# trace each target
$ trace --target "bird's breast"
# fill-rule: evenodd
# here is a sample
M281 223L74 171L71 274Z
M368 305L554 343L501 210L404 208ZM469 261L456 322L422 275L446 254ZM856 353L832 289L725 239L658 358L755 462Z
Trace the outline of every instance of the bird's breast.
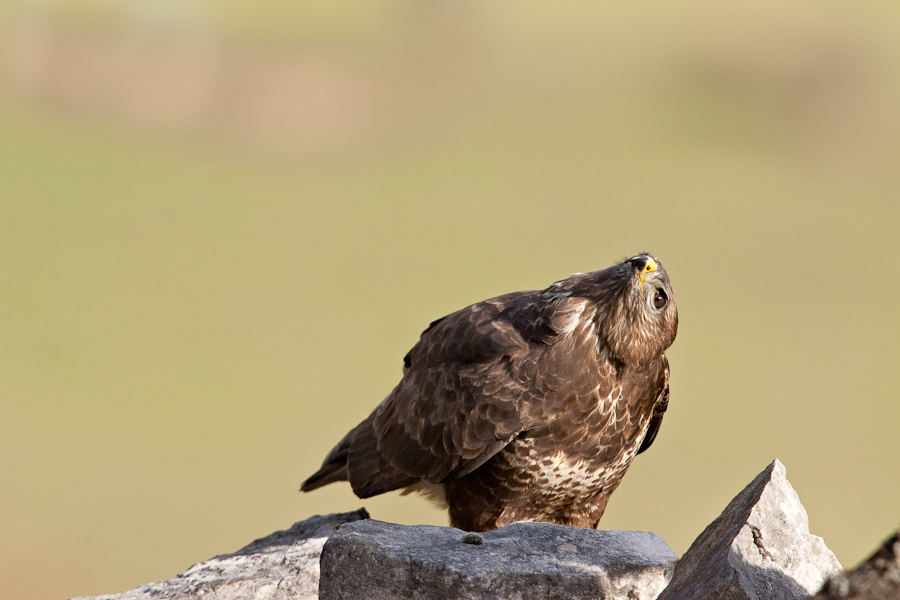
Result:
M502 462L515 472L518 479L528 481L547 495L582 496L600 491L608 482L621 477L636 454L649 424L649 411L634 411L634 399L625 396L621 388L615 388L610 394L601 398L599 394L574 400L565 413L554 416L517 439L504 450Z

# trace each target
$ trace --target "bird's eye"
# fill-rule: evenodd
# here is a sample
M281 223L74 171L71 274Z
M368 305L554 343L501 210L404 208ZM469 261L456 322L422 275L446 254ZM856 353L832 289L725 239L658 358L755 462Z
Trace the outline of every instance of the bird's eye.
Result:
M662 309L666 304L668 299L665 291L661 289L656 289L653 299L653 303L656 309Z

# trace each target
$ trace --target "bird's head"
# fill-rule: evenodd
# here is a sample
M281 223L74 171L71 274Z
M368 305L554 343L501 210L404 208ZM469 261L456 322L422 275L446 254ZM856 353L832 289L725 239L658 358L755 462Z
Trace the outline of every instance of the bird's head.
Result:
M646 362L656 357L673 343L677 333L678 314L670 280L662 264L650 254L642 253L627 260L613 268L619 268L628 274L619 310L613 310L609 343L625 362Z
M615 359L629 365L644 365L657 358L675 341L678 324L678 315L671 284L664 268L658 259L647 253L642 253L606 269L590 273L577 273L564 280L552 284L545 292L546 298L555 303L571 303L573 299L582 298L594 306L591 310L578 310L578 318L589 318L593 324L601 345L601 351L610 353ZM573 331L577 328L570 318L558 330ZM563 316L572 317L571 311Z
M604 270L579 276L573 283L573 292L595 302L597 330L602 345L623 363L634 365L645 364L661 355L673 342L677 334L678 316L671 284L664 268L658 259L647 253L642 253Z

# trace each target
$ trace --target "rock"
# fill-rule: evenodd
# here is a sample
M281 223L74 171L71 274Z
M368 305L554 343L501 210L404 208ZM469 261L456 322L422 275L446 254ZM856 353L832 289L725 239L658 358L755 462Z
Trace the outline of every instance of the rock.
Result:
M831 578L813 600L900 600L900 530L891 537L867 560L851 572L840 573Z
M809 534L808 517L796 493L786 478L784 465L776 459L731 501L720 516L705 529L677 564L673 579L658 600L789 600L807 598L818 590L826 579L841 570L841 565L820 537Z
M313 517L295 524L290 529L277 532L255 541L233 554L221 555L195 565L172 579L144 585L121 594L98 596L90 600L186 600L206 597L218 600L297 600L317 598L319 578L319 557L326 540L342 524L370 518L364 508L354 512Z
M670 578L677 557L656 533L625 531L600 531L536 522L520 522L481 534L472 534L453 528L423 525L405 526L370 520L344 525L326 542L321 559L320 599L325 600L368 600L407 599L436 600L515 599L520 600L553 598L578 599L654 599Z

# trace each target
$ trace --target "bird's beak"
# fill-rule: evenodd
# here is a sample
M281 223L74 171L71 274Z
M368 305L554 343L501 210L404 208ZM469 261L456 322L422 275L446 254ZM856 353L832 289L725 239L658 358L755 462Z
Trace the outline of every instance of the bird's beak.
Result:
M639 274L640 283L641 291L642 291L644 280L644 274L647 273L652 272L657 270L657 265L653 259L648 257L647 262Z

